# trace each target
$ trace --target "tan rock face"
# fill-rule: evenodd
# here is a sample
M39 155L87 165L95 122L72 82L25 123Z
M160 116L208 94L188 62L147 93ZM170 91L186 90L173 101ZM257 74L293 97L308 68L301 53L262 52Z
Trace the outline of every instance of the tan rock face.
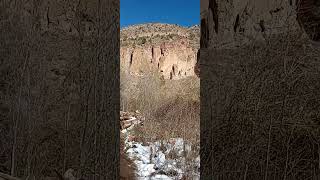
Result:
M148 40L144 43L136 46L135 44L131 43L128 45L121 44L120 53L121 69L128 73L132 75L142 76L147 73L154 72L158 73L166 79L178 79L183 78L189 76L195 76L194 69L196 63L197 53L199 41L199 33L195 34L192 32L196 29L193 27L191 32L188 34L184 32L184 36L181 36L182 33L178 30L176 34L172 32L170 34L166 35L157 36L157 32L146 32L146 35L144 36L140 34L138 37L142 37ZM130 38L135 38L135 36L131 34ZM126 34L129 34L127 28L126 30ZM154 34L151 37L150 34ZM131 40L134 41L139 41L137 40ZM193 34L193 36L189 34Z

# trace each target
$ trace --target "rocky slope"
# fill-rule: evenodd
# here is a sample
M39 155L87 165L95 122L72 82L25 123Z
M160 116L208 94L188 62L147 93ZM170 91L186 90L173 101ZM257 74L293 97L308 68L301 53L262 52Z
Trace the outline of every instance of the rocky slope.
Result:
M189 76L194 76L194 66L196 62L197 55L197 51L199 47L200 30L199 26L194 26L187 28L176 25L153 23L137 25L127 27L122 29L120 37L121 41L120 54L121 70L133 75L144 75L149 72L157 72L166 79L178 79Z

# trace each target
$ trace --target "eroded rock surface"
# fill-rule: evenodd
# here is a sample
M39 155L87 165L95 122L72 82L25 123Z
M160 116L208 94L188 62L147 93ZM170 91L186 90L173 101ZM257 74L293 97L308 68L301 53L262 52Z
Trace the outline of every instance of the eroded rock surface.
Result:
M131 26L121 30L121 44L120 53L121 69L132 75L142 76L149 72L158 72L166 79L178 79L190 76L195 76L194 67L196 63L197 51L199 48L199 39L200 31L199 26L195 26L188 28L181 27L176 25L162 24L147 24L141 25Z
M227 48L240 47L256 41L263 41L267 39L272 35L287 33L302 33L304 30L312 40L318 40L319 20L319 4L317 1L309 0L272 0L268 1L262 0L231 0L227 1L219 0L201 0L201 26L203 30L201 34L202 38L201 48Z

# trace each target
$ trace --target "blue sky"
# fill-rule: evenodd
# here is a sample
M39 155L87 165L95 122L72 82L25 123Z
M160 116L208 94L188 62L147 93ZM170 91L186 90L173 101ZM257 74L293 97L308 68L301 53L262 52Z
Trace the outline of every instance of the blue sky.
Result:
M200 0L120 0L120 26L125 27L129 25L147 23L156 22L173 24L177 24L183 26L190 26L194 25L199 24L200 20Z

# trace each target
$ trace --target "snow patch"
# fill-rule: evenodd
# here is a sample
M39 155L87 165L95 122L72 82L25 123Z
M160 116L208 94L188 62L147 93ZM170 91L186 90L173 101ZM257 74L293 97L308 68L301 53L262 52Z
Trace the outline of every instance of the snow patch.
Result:
M133 160L137 167L137 173L138 179L148 178L149 179L181 179L188 169L188 175L192 174L192 179L200 179L200 156L195 157L193 160L188 159L188 163L185 157L190 153L192 149L190 144L181 138L175 138L168 141L159 141L146 143L146 145L142 145L142 143L138 142L128 142L126 139L126 152L129 158ZM170 155L174 157L169 157Z

